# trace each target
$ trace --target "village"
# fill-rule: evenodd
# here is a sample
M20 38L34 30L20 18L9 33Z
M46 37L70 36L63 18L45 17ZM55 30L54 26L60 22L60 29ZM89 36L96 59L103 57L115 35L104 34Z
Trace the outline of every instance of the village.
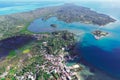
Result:
M39 48L40 53L44 53L42 55L44 59L44 61L41 65L37 64L36 63L36 68L34 69L37 69L35 70L39 72L41 68L42 71L47 72L45 73L50 75L50 76L49 80L81 80L78 73L83 69L79 64L77 64L70 66L66 66L66 62L67 62L65 58L65 55L70 54L67 52L66 51L67 48L65 47L61 47L60 49L56 49L59 51L54 50L56 51L53 51L53 53L48 52L48 50L46 50L46 47L48 47L50 43L48 42L50 41L43 41L42 44L41 48ZM38 73L34 74L32 72L28 72L26 73L22 76L17 76L17 79L19 80L28 79L28 78L32 80L36 80L37 78L37 74ZM36 35L32 35L37 38L38 41L42 39L44 37L48 38L49 36L46 34L47 35L43 34L44 35L34 34ZM60 33L58 32L59 33L55 33L53 34L57 37L61 36L61 31ZM38 56L37 54L36 56Z
M70 66L66 66L65 61L64 54L61 54L56 56L47 54L45 54L44 57L45 61L46 60L41 66L39 65L36 66L36 68L39 72L39 69L41 69L45 72L47 72L47 74L50 74L50 79L48 80L81 80L80 77L80 75L78 74L82 69L82 67L78 64L77 64ZM36 74L33 74L32 72L28 72L22 76L17 77L18 80L25 80L23 79L27 80L26 79L36 80L37 78Z
M56 75L57 73L56 80L80 80L78 76L77 78L77 72L76 74L77 70L75 73L75 69L79 69L78 71L78 73L80 69L81 70L82 69L78 64L71 66L70 67L66 66L65 61L63 54L57 56L49 55L45 55L45 58L47 62L42 66L41 65L42 69L43 69L50 74L52 74L54 77L55 73ZM72 70L74 71L71 71Z

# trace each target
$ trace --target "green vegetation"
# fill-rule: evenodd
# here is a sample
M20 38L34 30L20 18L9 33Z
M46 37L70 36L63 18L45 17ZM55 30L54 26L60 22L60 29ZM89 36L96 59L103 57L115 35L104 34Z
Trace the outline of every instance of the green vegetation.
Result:
M53 72L52 73L52 74L55 78L56 80L60 77L59 76L57 73Z
M21 31L20 29L20 32L17 33L21 34L33 34L33 32L28 31L27 27L28 29L28 27L31 23L32 22L26 23L25 27L24 25Z
M38 18L43 18L45 20L51 17L57 17L58 19L69 23L74 22L81 22L89 24L101 25L105 25L111 22L113 22L117 21L112 18L106 15L102 14L96 12L91 10L88 8L83 7L72 4L64 4L66 5L51 7L44 8L40 9L42 8L33 11L21 13L13 14L4 16L0 16L0 40L13 36L17 34L32 34L32 32L28 31L27 28L32 21ZM57 26L54 24L50 25L55 28Z
M4 71L5 73L5 68L6 67L2 66L0 68L0 76Z
M40 71L38 74L40 75L38 75L36 80L49 80L51 75L41 70Z
M1 80L5 80L5 78L1 78L3 79L0 79Z
M45 62L43 55L47 54L51 54L58 55L61 51L63 47L65 48L69 47L75 43L74 34L67 31L55 31L57 32L53 32L50 34L51 33L47 34L49 33L36 34L36 36L40 36L41 37L42 35L42 38L36 41L35 41L23 46L24 47L19 48L18 51L22 53L16 54L16 50L11 51L8 57L10 59L7 59L4 61L0 63L3 66L0 66L0 70L1 74L5 72L6 70L8 73L5 78L5 80L7 79L10 80L14 80L18 79L15 77L20 76L23 76L27 74L29 72L30 72L34 75L38 75L37 80L41 79L43 80L47 80L49 79L51 75L44 71L40 68L38 67L37 69L37 65L42 66ZM55 76L53 77L58 78L59 75L55 74L53 75ZM11 67L7 70L7 66ZM29 54L26 54L27 53ZM16 73L16 76L15 75Z
M13 51L10 51L9 55L6 57L9 59L15 56L16 54L15 50L11 50Z
M9 74L12 75L14 75L15 74L17 70L16 70L13 68L9 70Z
M28 27L32 21L36 19L41 17L45 19L45 20L51 17L57 17L58 19L69 23L74 22L81 22L89 24L104 25L111 22L114 22L115 20L106 15L97 13L93 11L88 8L83 7L74 5L67 4L67 6L65 5L61 6L53 7L38 9L34 11L23 13L14 14L5 16L0 16L0 40L7 39L5 38L10 38L14 36L14 40L10 39L14 42L14 41L18 35L29 35L34 37L38 39L35 41L31 41L27 44L17 48L17 51L12 49L6 59L3 59L0 63L0 75L1 75L6 72L9 73L2 78L0 80L17 80L17 77L21 77L22 76L26 78L25 76L28 75L37 76L37 79L35 80L47 80L51 78L51 76L53 76L51 80L58 79L59 75L58 74L53 72L53 75L50 74L43 70L39 67L37 66L42 66L45 62L44 56L42 55L51 54L55 56L56 56L62 52L63 52L62 48L65 51L67 51L72 54L73 54L72 50L72 46L74 46L76 41L74 38L75 35L74 34L67 31L57 31L50 33L47 32L39 33L36 34L27 30ZM51 24L51 28L52 26L54 29L58 26L55 24ZM26 36L23 38L28 42L29 38L28 40L26 40ZM51 65L53 65L49 62L46 63ZM16 45L15 47L17 47L17 43ZM14 45L9 45L12 46ZM70 51L71 49L71 53Z
M30 51L30 49L27 49L23 51L23 54L29 53Z

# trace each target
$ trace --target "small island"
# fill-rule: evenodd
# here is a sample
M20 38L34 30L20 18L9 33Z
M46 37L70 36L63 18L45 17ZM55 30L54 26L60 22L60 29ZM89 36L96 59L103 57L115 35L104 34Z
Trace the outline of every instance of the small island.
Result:
M99 40L100 39L103 37L107 36L107 35L110 33L106 32L100 30L96 30L91 33L94 35L95 39Z
M58 25L54 24L49 25L54 28L57 28L57 26Z
M67 23L78 22L89 24L93 24L98 25L100 26L105 25L111 22L115 22L116 20L112 18L107 15L98 13L88 8L71 4L64 4L66 5L59 6L47 7L38 9L28 12L14 14L2 16L0 16L0 44L0 54L1 52L0 61L0 80L51 80L81 80L79 76L79 71L85 70L85 68L80 66L80 64L76 64L68 67L66 64L67 60L65 58L66 54L70 54L68 55L73 59L75 57L70 55L75 55L75 53L73 53L74 47L75 47L77 42L75 38L75 34L65 30L66 31L55 31L51 32L35 33L28 31L27 28L30 24L32 22L36 19L41 17L43 21L52 17L57 17L58 19ZM107 34L109 33L98 30L92 32L96 39L101 39L99 38L109 35ZM50 24L49 26L56 29L57 25L55 24ZM3 56L4 52L6 55Z

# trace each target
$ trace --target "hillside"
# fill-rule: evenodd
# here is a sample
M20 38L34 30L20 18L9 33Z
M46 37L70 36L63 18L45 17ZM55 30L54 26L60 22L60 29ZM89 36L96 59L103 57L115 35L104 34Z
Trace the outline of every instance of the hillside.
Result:
M65 4L65 5L50 7L42 8L38 9L28 12L14 14L8 15L0 16L0 39L2 39L13 36L14 34L27 33L25 32L24 32L27 26L34 20L38 18L42 18L46 20L47 19L51 17L56 17L60 20L64 21L68 23L76 22L80 22L90 24L100 25L99 26L105 25L111 22L112 22L116 21L112 18L106 15L102 14L96 12L91 10L88 8L83 7L72 4Z

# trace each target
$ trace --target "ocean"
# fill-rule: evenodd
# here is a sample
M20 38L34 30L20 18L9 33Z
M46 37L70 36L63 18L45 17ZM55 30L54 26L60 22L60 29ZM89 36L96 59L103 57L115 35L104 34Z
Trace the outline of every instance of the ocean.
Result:
M63 4L63 3L58 2L60 1L56 2L51 2L47 1L49 2L44 1L40 2L39 3L37 2L0 2L0 15L7 15L16 13L25 12L26 12L37 9L37 8L41 8L51 6L55 6Z
M99 27L101 26L91 25L93 24L88 25L80 23L75 22L73 23L66 23L62 21L59 21L57 18L53 17L49 19L45 22L43 24L41 20L42 19L38 19L33 22L28 28L28 30L35 32L41 32L40 29L46 30L45 28L48 28L49 30L49 24L54 23L55 23L58 25L58 29L62 30L65 29L66 29L80 35L80 40L78 46L79 52L84 59L85 60L90 64L101 70L102 70L111 75L120 79L120 42L120 33L119 35L120 29L120 16L119 18L120 12L120 8L119 3L114 2L116 3L111 2L107 3L108 2L90 2L82 1L84 2L76 3L74 4L80 5L86 7L88 7L95 11L106 14L112 17L118 21L109 24L104 26ZM2 6L0 6L0 15L12 14L14 13L25 12L30 11L35 9L49 6L53 6L65 4L61 2L54 2L56 3L50 2L44 2L42 3L17 3L19 4L13 3L12 5L8 3L9 4L2 4ZM102 30L108 32L109 32L109 36L104 37L97 41L91 33L91 32L97 29ZM38 26L39 22L40 24L41 22L43 26L45 24L44 29L42 27L42 26ZM33 29L33 25L35 25L37 26L36 29ZM38 29L39 27L39 31Z

